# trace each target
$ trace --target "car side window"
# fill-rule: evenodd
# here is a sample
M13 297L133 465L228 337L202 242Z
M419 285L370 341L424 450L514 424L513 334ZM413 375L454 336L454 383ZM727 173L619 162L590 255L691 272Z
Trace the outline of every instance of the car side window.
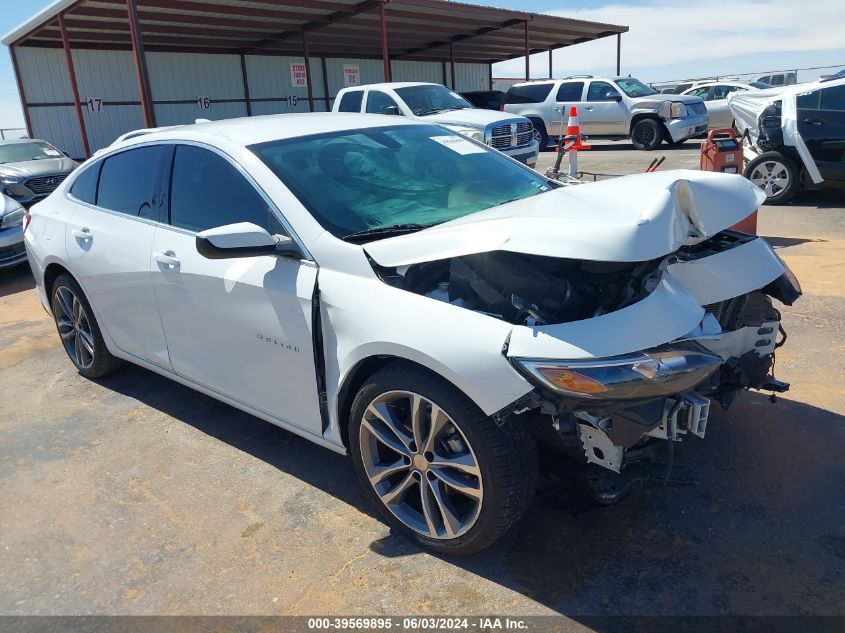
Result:
M736 86L722 85L718 85L713 87L713 99L716 100L723 99L727 98L727 95L733 92L740 90L740 88Z
M764 76L757 79L758 82L765 83L771 85L773 85L771 81L771 76Z
M111 156L103 160L97 188L96 206L129 215L148 218L152 217L152 205L163 152L163 146L146 146L135 149L131 149Z
M820 110L845 111L845 85L840 85L821 89L819 92L821 93L820 100Z
M170 225L198 232L211 228L242 222L251 222L273 234L287 234L264 198L230 162L215 152L191 145L178 145L175 151L172 168L170 190Z
M556 102L580 102L582 98L584 86L584 82L568 82L560 85L556 97Z
M70 194L79 201L94 205L96 204L98 182L102 165L102 160L85 167L76 178L70 190Z
M796 104L798 109L807 110L819 110L820 94L823 91L818 90L800 95L796 96Z
M618 91L609 83L601 81L593 81L588 88L587 97L587 101L598 101L598 102L611 100L608 95L619 95Z
M338 109L341 112L353 112L357 113L360 112L363 99L364 90L352 90L343 94Z
M392 107L398 108L398 104L387 94L381 91L370 89L367 95L366 113L384 114L386 109Z
M709 100L708 97L710 93L710 89L709 85L704 87L700 87L693 90L689 92L690 95L702 98L706 101Z

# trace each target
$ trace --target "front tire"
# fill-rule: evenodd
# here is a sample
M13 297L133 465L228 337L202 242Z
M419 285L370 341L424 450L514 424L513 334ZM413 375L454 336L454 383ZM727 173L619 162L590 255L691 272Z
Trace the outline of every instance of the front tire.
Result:
M90 378L99 378L110 374L120 366L121 362L108 351L90 305L78 283L67 274L60 274L56 279L51 290L51 307L57 329L65 351L81 375Z
M645 118L647 119L641 119L635 123L631 130L631 140L634 147L639 150L651 151L657 148L660 144L664 136L662 127L660 123L653 119Z
M793 161L777 151L764 152L749 162L744 171L744 176L763 190L766 195L765 204L778 205L787 203L796 195L800 188L799 172Z
M519 421L510 420L499 426L464 395L443 379L417 366L398 362L383 368L374 374L356 396L352 406L349 431L350 447L356 473L367 498L393 528L424 547L444 554L468 555L488 547L508 531L524 513L532 499L538 471L538 455L535 441Z

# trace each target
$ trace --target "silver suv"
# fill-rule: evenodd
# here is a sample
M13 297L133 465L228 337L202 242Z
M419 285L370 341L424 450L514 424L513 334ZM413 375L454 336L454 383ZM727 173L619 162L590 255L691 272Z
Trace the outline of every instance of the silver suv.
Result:
M584 75L561 79L520 83L512 86L506 96L504 111L530 118L538 132L542 148L546 147L551 139L565 133L569 106L577 106L582 134L590 136L630 137L634 147L643 150L653 150L664 140L669 144L676 144L707 131L708 115L702 98L685 95L661 94L632 77L595 77Z
M0 192L27 208L47 197L77 167L77 163L47 142L39 139L20 139L0 142Z

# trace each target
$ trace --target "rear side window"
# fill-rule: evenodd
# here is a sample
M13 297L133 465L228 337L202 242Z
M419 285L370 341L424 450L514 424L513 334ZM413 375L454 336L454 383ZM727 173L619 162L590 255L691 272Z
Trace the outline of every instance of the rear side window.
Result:
M845 111L845 85L844 85L820 89L821 94L820 103L820 109L824 110Z
M583 92L584 82L568 82L561 85L557 92L556 101L561 102L581 102Z
M507 93L505 103L512 104L540 103L544 102L550 93L553 87L553 83L546 83L542 84L528 84L520 86L512 86Z
M370 90L367 96L366 112L369 113L383 114L387 108L394 107L398 107L395 101L387 94L381 91L375 90Z
M96 203L99 207L135 216L151 218L151 204L157 181L163 150L161 146L151 146L126 151L107 158L103 162L98 184Z
M688 94L694 96L699 97L707 101L710 91L710 87L701 87L691 90Z
M341 112L353 112L357 113L360 112L364 93L362 90L355 90L344 93L341 98L338 110Z
M98 161L92 165L85 167L76 178L70 190L71 195L78 200L92 205L96 204L97 190L98 181L102 162Z
M242 222L251 222L267 230L272 234L285 234L280 223L271 212L268 204L253 186L231 163L218 154L196 146L181 145L176 148L172 170L170 194L170 223L174 226L198 232L215 227Z

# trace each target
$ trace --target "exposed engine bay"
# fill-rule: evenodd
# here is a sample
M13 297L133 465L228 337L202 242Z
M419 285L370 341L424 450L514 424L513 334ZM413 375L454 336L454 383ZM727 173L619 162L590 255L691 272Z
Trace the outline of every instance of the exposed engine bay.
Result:
M576 373L583 385L594 379L607 384L609 374L597 376L594 365L615 366L615 393L580 394L540 381L537 389L494 417L504 424L510 415L525 416L543 442L575 457L581 463L597 466L623 477L626 466L651 459L656 440L672 443L686 436L705 436L711 401L727 409L739 393L749 388L783 392L789 387L772 376L775 351L787 338L772 297L789 306L801 293L789 273L760 288L701 306L704 314L696 328L680 338L643 352L626 366L627 356L581 361L587 370L553 359L541 370ZM694 272L700 270L695 261L713 257L710 263L742 246L755 247L762 243L754 236L726 230L698 243L687 245L664 257L640 262L601 262L567 259L504 251L490 251L391 268L373 266L386 284L541 332L545 326L582 322L621 311L646 299L674 269L676 278L687 283L695 278L677 267L692 263ZM620 389L620 371L636 376L652 372L659 389ZM676 364L673 375L685 377L677 393L667 391L669 376L659 377L663 362ZM677 359L664 359L667 349L686 358L698 358L697 365L679 368ZM526 359L511 359L513 365L530 379L533 375L525 370ZM730 272L730 267L718 269L717 280ZM628 327L646 327L649 323L625 322ZM609 484L616 491L625 489L611 479Z
M385 282L406 290L517 324L532 326L581 320L617 310L642 298L653 288L660 276L659 261L624 263L580 261L501 251L492 251L414 265L390 272L380 271Z

